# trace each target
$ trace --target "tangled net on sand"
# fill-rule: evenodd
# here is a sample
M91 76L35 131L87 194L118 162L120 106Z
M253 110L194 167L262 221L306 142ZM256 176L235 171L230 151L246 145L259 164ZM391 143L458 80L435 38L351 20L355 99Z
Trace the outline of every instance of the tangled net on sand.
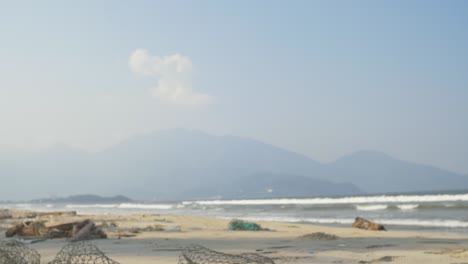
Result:
M71 264L69 263L78 264L119 264L119 263L109 258L92 243L89 241L84 240L84 241L71 242L62 248L60 252L56 255L55 259L48 264Z
M272 259L256 254L242 254L236 255L223 253L211 250L207 248L197 245L191 245L183 250L179 258L179 264L276 264Z
M40 256L36 250L27 247L21 243L13 240L7 241L0 241L0 264L40 264Z

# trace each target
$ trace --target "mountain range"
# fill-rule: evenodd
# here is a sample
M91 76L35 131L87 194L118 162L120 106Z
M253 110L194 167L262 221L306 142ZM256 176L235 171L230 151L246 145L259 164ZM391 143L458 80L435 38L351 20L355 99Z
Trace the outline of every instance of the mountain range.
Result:
M71 148L65 145L56 145L38 153L7 158L0 156L0 173L3 177L0 187L0 200L23 200L51 196L64 196L88 193L110 196L119 194L140 200L180 200L184 199L302 197L333 195L350 195L371 193L435 191L468 189L468 176L426 165L417 164L396 159L384 153L373 151L360 151L326 164L315 161L306 156L251 139L232 136L216 136L193 130L176 129L155 132L150 134L135 136L102 151L91 153Z

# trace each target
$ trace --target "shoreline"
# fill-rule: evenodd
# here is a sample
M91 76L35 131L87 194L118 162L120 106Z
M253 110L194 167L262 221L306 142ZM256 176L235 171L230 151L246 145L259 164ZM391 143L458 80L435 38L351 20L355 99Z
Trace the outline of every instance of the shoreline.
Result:
M372 263L384 258L395 263L462 263L468 261L468 236L463 235L405 231L370 231L347 227L335 227L296 223L261 221L255 222L272 231L228 231L229 219L184 215L148 214L113 215L45 215L38 218L53 223L90 219L98 224L115 225L115 230L106 227L107 232L119 230L129 233L133 230L138 230L134 237L128 237L94 240L95 244L111 258L123 264L164 263L176 263L182 249L191 244L198 244L214 250L230 253L258 253L275 259L275 263L343 263ZM66 239L50 239L27 246L37 250L42 256L42 264L51 261L60 248L67 243ZM5 238L4 229L21 220L21 218L0 220L0 240ZM299 237L319 232L335 235L338 239L326 240ZM165 231L144 231L148 226L160 226Z

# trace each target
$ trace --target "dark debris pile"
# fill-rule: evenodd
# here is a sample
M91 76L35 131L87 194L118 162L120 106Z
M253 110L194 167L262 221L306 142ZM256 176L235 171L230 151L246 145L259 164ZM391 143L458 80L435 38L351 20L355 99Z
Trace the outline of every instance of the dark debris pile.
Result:
M0 264L40 264L40 256L38 252L25 246L21 243L17 241L13 240L6 241L0 241Z
M84 241L71 242L62 248L60 252L56 255L55 259L51 262L49 264L84 264L118 264L118 262L114 261L106 256L103 252L98 249L92 242L86 240L82 240Z
M236 255L232 254L228 254L215 251L209 249L198 245L193 245L184 249L181 254L179 258L179 264L274 264L275 262L271 259L267 257L262 256L258 254L242 254Z

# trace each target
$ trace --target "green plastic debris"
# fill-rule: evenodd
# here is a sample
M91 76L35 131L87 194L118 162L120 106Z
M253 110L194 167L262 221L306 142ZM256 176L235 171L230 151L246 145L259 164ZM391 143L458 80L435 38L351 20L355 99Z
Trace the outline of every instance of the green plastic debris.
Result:
M261 226L253 222L247 222L240 220L232 220L229 224L229 230L241 230L254 231L258 231L262 230Z

